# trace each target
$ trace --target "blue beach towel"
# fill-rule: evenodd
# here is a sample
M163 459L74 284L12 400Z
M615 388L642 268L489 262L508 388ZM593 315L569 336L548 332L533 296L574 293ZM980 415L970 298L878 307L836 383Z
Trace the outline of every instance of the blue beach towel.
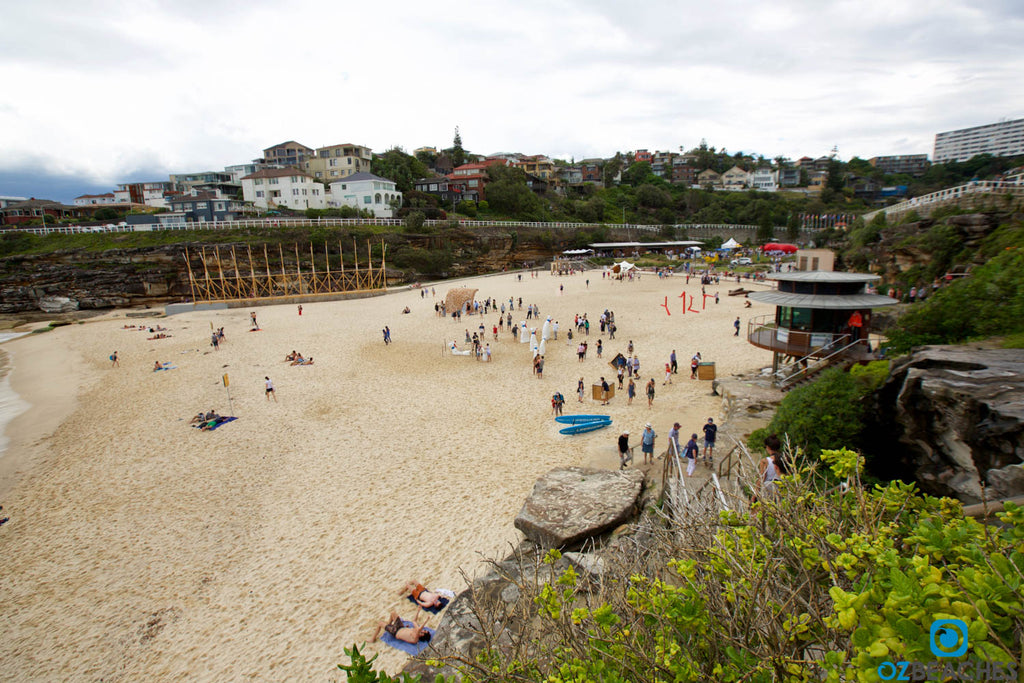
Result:
M169 365L165 365L155 370L157 371L164 370L177 369L177 366Z
M429 641L421 641L416 644L411 644L397 639L385 631L380 637L380 640L389 646L413 656L417 655L425 649L429 645ZM407 627L414 627L413 623L403 619L403 625ZM434 629L427 628L426 631L433 637L434 633Z
M216 422L213 426L209 427L206 431L212 431L218 428L224 424L233 421L237 419L237 417L221 417L217 418ZM195 428L202 429L203 424L197 425L191 425Z
M440 613L449 603L449 599L442 597L440 599L440 605L435 607L421 607L418 602L414 599L412 595L407 595L407 599L418 607L434 614Z

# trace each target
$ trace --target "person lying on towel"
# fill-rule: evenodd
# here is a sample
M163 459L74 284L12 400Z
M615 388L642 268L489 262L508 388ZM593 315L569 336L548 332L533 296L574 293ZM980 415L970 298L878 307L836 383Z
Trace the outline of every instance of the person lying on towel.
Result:
M374 641L381 635L382 631L388 633L397 640L413 644L417 644L421 641L429 641L431 636L425 625L426 623L419 625L413 621L411 627L405 625L402 619L398 616L397 612L392 611L387 622L379 622L374 635Z
M428 591L422 584L415 582L408 582L402 591L401 595L409 594L418 605L423 608L441 608L447 605L448 600L437 592L433 591Z

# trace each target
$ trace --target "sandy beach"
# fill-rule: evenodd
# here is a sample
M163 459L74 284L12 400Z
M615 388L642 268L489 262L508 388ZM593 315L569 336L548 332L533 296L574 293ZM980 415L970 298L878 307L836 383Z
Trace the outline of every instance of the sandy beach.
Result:
M702 306L700 281L644 275L636 282L611 282L592 272L569 277L504 275L433 284L436 298L414 289L361 300L303 304L256 308L261 331L249 332L249 309L195 313L144 322L166 326L170 338L153 340L122 312L10 341L11 387L32 407L9 423L9 448L0 458L0 501L11 520L0 529L4 579L0 584L1 659L6 680L342 680L343 647L369 640L375 623L393 609L408 618L416 612L397 592L408 579L459 592L485 557L504 556L521 537L512 522L537 477L553 467L582 464L617 468L615 438L628 428L637 444L645 421L654 423L660 453L675 420L688 436L722 408L708 381L689 380L689 360L696 350L724 376L770 365L770 354L745 342L746 321L771 309L726 295L735 282L707 286L721 297ZM547 315L560 322L559 340L548 341L543 380L533 377L529 344L514 343L506 328L494 343L490 330L498 315L482 316L494 356L491 364L443 353L444 344L476 330L482 318L465 315L460 323L435 317L434 308L451 286L478 287L477 300L516 298L515 321L526 318L517 301L539 305L538 334ZM615 375L607 363L632 340L642 365L637 397L629 407L623 390L605 407L589 399L590 384ZM613 426L582 436L562 437L551 415L550 397L557 390L566 396L565 411L611 414ZM581 364L565 338L576 312L591 320L588 358ZM209 433L188 426L193 414L210 409L239 418ZM370 648L388 671L399 670L406 656L375 642ZM597 320L605 308L615 312L616 340L599 334ZM294 367L282 361L294 349L315 360L312 366ZM664 367L675 348L680 372L664 387ZM212 327L225 327L226 341L217 352L208 344ZM653 410L648 408L642 387L653 374L657 381ZM588 388L586 405L576 402L576 383L582 375ZM276 385L277 403L265 399L264 376ZM154 373L155 361L171 363L177 368ZM388 325L394 342L385 347L381 330ZM683 291L698 312L683 312ZM604 359L595 357L598 338L605 342ZM117 350L121 367L112 367L107 357ZM743 319L740 337L733 336L735 317ZM221 377L229 375L231 407Z

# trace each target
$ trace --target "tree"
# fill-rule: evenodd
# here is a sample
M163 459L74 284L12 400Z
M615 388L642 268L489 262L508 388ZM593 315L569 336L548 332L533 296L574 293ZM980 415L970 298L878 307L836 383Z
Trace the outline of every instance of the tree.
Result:
M462 141L458 125L457 127L456 125L454 134L453 145L450 155L452 159L453 164L457 167L465 163L466 155L462 145Z
M398 190L404 193L412 191L415 180L426 177L430 173L424 163L415 157L407 154L400 148L395 147L380 155L375 155L371 163L371 172L381 177L394 181Z
M646 182L650 182L651 177L653 177L651 166L648 162L634 162L622 174L621 184L630 185L636 187Z
M759 222L756 237L757 241L761 243L765 243L771 240L774 236L774 224L770 214L768 211L763 211Z
M488 167L488 173L490 180L486 190L489 205L495 211L515 218L539 220L544 218L544 212L542 202L526 184L526 177L524 172L518 168L497 164Z
M800 217L795 213L790 213L786 226L787 228L786 234L788 239L795 242L800 237Z
M614 157L605 163L602 172L603 181L606 188L612 187L615 182L615 179L622 169L623 165L622 154L617 152Z

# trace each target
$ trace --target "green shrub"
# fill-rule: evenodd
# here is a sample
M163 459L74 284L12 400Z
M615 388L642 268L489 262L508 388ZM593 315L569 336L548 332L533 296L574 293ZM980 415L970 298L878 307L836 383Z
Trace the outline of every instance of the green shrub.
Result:
M532 681L550 683L653 681L750 683L895 680L885 662L935 663L933 622L954 617L967 627L967 655L939 662L953 668L928 680L964 680L962 664L991 673L976 680L1017 680L1024 617L1024 508L1005 502L996 524L986 525L965 516L959 502L919 495L914 486L897 482L868 488L859 479L864 460L854 451L824 449L823 466L803 467L783 478L777 498L721 513L699 505L686 511L685 519L642 525L614 555L603 556L600 581L569 568L554 570L562 555L554 549L515 586L520 597L515 605L488 603L468 597L477 622L488 626L480 632L481 653L474 659L449 660L465 682ZM353 663L344 670L360 672L359 682L392 681L375 677L369 662L354 648L346 651ZM849 488L832 486L834 478L845 479Z
M810 458L817 458L821 450L837 443L856 444L861 428L864 409L862 400L869 392L870 381L860 380L840 368L832 368L823 372L814 382L794 389L786 395L767 428L755 432L748 441L751 448L761 448L765 435L775 433L781 438L785 435ZM878 374L878 370L865 370L867 377L873 378Z

